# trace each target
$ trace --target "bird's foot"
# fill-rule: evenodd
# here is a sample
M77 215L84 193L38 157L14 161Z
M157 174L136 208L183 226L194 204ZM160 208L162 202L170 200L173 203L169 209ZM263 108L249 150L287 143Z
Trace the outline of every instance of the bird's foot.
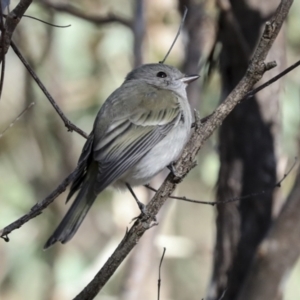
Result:
M171 162L167 167L170 171L175 177L181 177L181 175L176 171L175 166L175 162Z

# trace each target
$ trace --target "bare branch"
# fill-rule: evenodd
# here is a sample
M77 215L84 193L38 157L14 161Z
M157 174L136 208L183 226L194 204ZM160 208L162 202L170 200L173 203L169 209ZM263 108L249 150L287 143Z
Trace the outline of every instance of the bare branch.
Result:
M60 12L64 12L85 20L90 22L96 25L102 25L112 23L119 23L127 27L132 28L132 22L126 19L119 16L115 16L114 14L109 14L109 15L105 17L86 13L67 3L54 3L51 1L45 0L41 0L40 3L55 10Z
M56 111L63 121L65 125L68 129L68 131L74 131L76 132L85 138L89 137L88 136L84 131L79 128L74 124L66 117L48 91L34 71L30 66L17 47L14 43L15 42L11 42L11 46L14 51L26 68L30 74L52 105Z
M263 63L285 19L292 4L293 0L282 0L276 12L271 21L266 24L265 29L245 75L234 90L230 94L224 102L220 105L212 116L202 125L197 115L196 118L196 125L193 133L181 157L177 162L175 166L177 173L182 177L176 177L170 173L156 194L152 199L147 206L148 215L137 219L131 228L127 233L117 248L91 282L73 299L78 300L84 300L93 299L103 287L125 258L135 246L144 233L151 227L151 222L160 209L174 190L176 186L193 167L195 157L204 143L218 127L233 109L246 95L269 68L270 65Z
M272 84L290 72L296 68L300 65L300 60L290 66L280 73L269 80L263 84L255 88L248 92L245 96L241 101L241 102L251 98L253 97L259 92ZM205 123L214 113L213 111L212 113L207 116L206 116L201 119L201 123ZM192 125L193 128L194 124L194 122Z
M257 93L263 89L267 87L278 80L282 77L289 73L290 72L300 65L300 60L298 61L280 73L263 84L249 92L243 100L248 99L252 97Z
M212 206L234 202L248 199L260 196L264 194L271 193L273 192L275 188L280 188L283 181L285 180L295 167L298 159L297 160L297 156L294 161L294 162L290 168L278 182L274 185L272 189L262 191L239 197L236 197L221 201L206 201L190 199L184 196L170 196L167 198L173 199L180 200L197 204L211 205ZM154 192L156 192L159 191L152 187L148 184L144 186Z
M23 216L7 226L0 230L0 237L4 239L5 241L9 241L8 238L8 234L9 234L13 231L19 228L32 219L41 214L43 210L51 204L58 196L64 192L69 184L73 181L76 174L81 168L85 162L84 159L76 168L71 174L69 174L55 190L45 198L34 205L27 214L23 215Z
M23 15L24 18L27 18L32 19L45 24L53 27L60 28L67 28L71 26L71 24L65 25L59 25L53 24L38 18L28 15Z

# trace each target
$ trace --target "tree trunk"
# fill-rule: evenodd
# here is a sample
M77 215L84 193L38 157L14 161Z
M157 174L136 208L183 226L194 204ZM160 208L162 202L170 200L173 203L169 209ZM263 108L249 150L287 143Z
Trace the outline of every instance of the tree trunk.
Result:
M219 173L217 192L217 200L221 201L229 198L240 197L262 191L270 191L276 185L276 164L278 152L279 116L279 93L280 85L277 81L272 87L266 89L256 97L246 101L239 105L224 122L220 129L219 136L219 145L221 165ZM272 206L274 199L274 193L270 192L246 200L219 206L217 208L217 231L213 272L209 294L209 299L218 299L226 289L224 299L236 300L247 275L257 247L265 236L270 226L272 219ZM220 56L220 65L222 80L222 100L226 97L239 81L245 72L250 58L261 32L261 27L277 6L278 1L261 2L257 4L255 0L231 0L230 3L226 1L219 1L221 12L219 19L219 40L222 44L222 50ZM275 60L279 66L264 76L265 81L282 70L284 59L284 41L281 34L272 48L267 61Z

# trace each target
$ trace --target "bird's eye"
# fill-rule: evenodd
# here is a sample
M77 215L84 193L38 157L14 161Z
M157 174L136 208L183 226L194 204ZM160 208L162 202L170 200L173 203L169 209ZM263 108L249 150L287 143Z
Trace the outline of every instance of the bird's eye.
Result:
M167 77L167 74L164 72L161 71L157 73L156 76L160 78L164 78Z

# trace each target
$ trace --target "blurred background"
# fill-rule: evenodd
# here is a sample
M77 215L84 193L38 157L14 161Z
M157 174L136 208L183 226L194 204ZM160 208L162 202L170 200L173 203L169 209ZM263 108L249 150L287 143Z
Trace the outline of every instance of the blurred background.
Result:
M59 25L72 25L64 29L52 27L24 16L12 39L67 117L87 133L91 131L94 119L102 103L122 82L129 71L140 64L157 62L163 59L177 32L185 5L189 10L184 29L165 63L178 67L187 74L200 73L201 79L190 86L188 91L191 104L204 117L211 113L236 84L243 74L261 32L261 26L272 14L280 1L146 0L117 0L55 1L42 0L33 2L26 14ZM97 300L130 299L156 299L159 261L164 247L168 248L162 267L161 299L217 299L235 278L235 264L245 270L250 266L239 262L250 259L282 207L294 184L296 169L285 179L280 189L263 196L268 199L249 199L245 204L264 203L255 208L237 203L214 207L169 199L158 216L159 225L148 231L98 296ZM199 200L216 201L270 189L293 162L299 151L299 87L300 69L296 69L278 82L236 109L229 120L206 143L198 155L198 165L177 188L176 194ZM42 214L11 234L9 243L0 242L0 300L58 300L72 299L91 280L122 239L132 219L140 213L130 193L108 189L103 192L74 238L66 245L57 244L45 252L42 247L68 209L65 204L66 192L59 196ZM32 79L11 48L6 57L4 88L0 105L0 229L6 226L30 210L34 204L48 195L75 167L85 139L74 132L68 132L58 115ZM267 60L277 60L278 67L266 74L260 84L300 58L300 1L294 1L289 17ZM280 297L285 300L298 299L300 294L300 264L298 261L290 271ZM140 200L147 202L151 195L144 187L134 188ZM34 103L12 127L4 131L29 104ZM250 238L243 231L247 224L255 229ZM235 262L246 245L251 253ZM155 179L152 185L158 188L166 173ZM236 287L227 292L235 299ZM16 5L17 1L12 1L11 9Z

